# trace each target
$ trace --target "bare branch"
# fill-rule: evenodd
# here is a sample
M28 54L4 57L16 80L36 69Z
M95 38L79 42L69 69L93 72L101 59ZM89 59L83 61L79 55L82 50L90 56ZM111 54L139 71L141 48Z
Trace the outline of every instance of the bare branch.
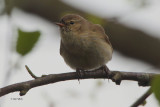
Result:
M114 71L110 71L107 76L105 72L101 69L97 69L99 70L81 72L82 77L79 79L102 79L106 78L110 79L118 85L120 85L121 81L124 80L130 80L137 81L139 86L150 86L150 82L154 76L159 75L160 75L160 74L148 73L142 73L132 72ZM75 80L79 78L76 72L71 72L69 73L53 74L47 75L44 77L39 77L33 80L23 82L14 84L1 88L0 89L0 97L10 93L20 91L20 94L21 96L26 94L29 90L35 87L36 87L49 84L52 83L54 83L62 81L71 80Z
M151 88L149 88L146 93L139 98L131 107L137 107L142 104L143 104L143 103L146 99L148 97L152 94Z

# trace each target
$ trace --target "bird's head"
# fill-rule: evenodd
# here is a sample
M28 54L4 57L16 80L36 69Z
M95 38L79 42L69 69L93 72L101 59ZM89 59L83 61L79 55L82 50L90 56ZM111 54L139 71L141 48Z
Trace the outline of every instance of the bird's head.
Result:
M76 33L77 31L77 33L81 30L83 29L81 28L84 28L86 20L82 17L78 15L72 14L68 14L70 15L64 15L66 16L62 17L59 23L56 23L56 25L58 25L60 27L61 33L65 34L68 33Z

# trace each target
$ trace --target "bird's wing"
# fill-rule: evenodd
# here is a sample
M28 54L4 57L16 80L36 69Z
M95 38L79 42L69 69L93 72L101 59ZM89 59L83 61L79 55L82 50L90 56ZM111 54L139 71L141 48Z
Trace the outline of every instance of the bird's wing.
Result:
M63 44L61 39L60 48L60 55L62 55L63 51Z
M104 29L101 25L97 24L94 24L94 28L92 29L94 32L98 32L100 37L105 40L109 45L110 43L111 49L112 47L112 46L109 40L109 38L106 34Z

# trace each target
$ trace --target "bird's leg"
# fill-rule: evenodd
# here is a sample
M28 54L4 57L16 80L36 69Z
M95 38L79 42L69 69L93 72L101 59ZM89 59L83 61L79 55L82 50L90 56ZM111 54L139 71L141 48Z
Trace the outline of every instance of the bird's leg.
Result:
M102 66L98 69L102 69L106 74L109 80L109 72L110 72L109 68L105 65Z
M80 78L82 78L82 74L81 73L83 70L79 68L77 68L76 71L78 78L79 84L80 82Z

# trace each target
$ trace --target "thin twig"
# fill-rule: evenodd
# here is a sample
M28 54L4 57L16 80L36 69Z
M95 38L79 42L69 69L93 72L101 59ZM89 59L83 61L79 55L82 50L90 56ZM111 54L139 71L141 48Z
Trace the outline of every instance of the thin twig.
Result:
M149 88L146 93L139 98L131 107L137 107L142 104L143 104L143 103L146 99L148 97L152 94L151 88Z
M32 72L26 64L25 67L30 75L35 79L40 78L38 77L34 74Z

